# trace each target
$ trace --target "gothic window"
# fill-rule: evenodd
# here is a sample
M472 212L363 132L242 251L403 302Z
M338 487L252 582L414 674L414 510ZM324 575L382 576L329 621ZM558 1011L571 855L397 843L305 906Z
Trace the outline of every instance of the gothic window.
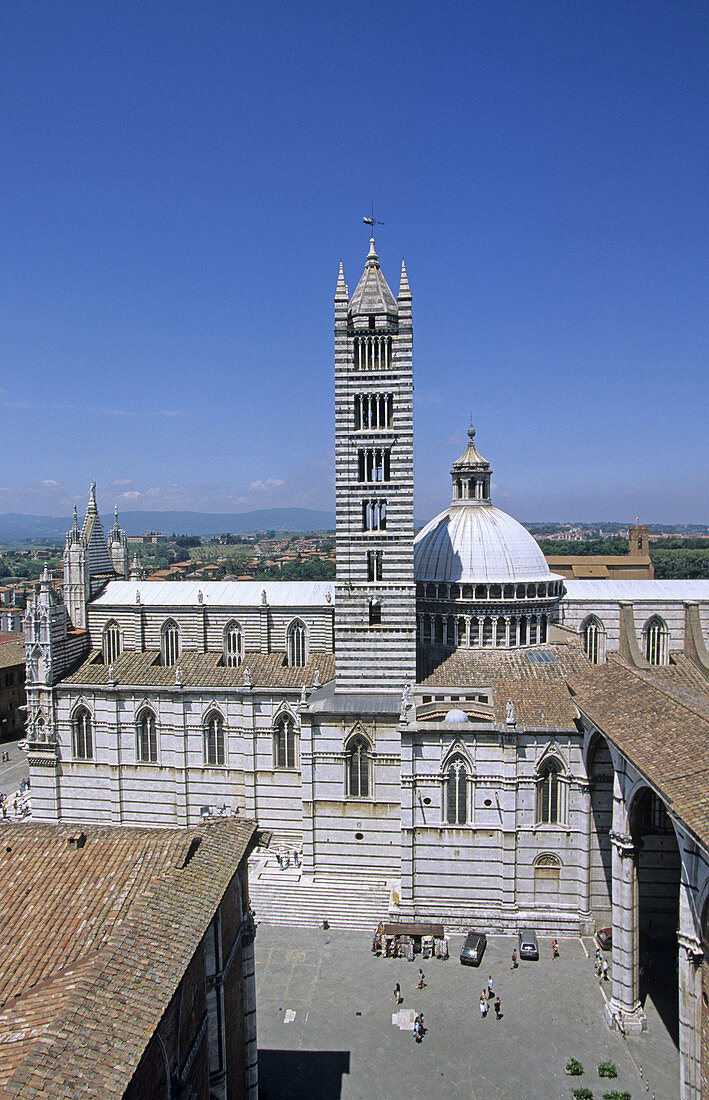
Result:
M517 621L516 617L512 617L509 622L510 624L510 647L517 647Z
M470 643L471 647L476 647L480 645L480 625L477 617L472 617L470 624Z
M239 623L231 621L227 626L224 632L224 662L225 666L235 668L241 664L243 657L243 635Z
M275 727L273 740L274 748L274 767L279 768L297 768L297 734L293 717L286 715L280 718Z
M349 744L346 755L346 783L348 796L354 798L368 798L370 794L370 774L371 756L370 747L364 736L358 735Z
M527 618L523 616L519 620L519 646L527 646Z
M546 643L547 639L547 615L541 615L539 622L539 643Z
M103 656L105 664L109 665L114 663L120 654L121 650L121 640L120 629L117 623L113 619L106 624L103 634Z
M204 726L204 757L205 765L212 766L222 766L225 762L224 724L222 716L217 712L212 711L207 717Z
M73 720L73 751L75 759L82 760L93 760L92 723L90 714L87 708L82 706L75 713Z
M177 625L173 620L169 620L163 624L161 631L161 659L163 665L168 666L175 664L179 656L180 646L180 633Z
M504 647L506 644L506 619L502 616L498 618L497 622L496 643L497 647Z
M139 762L157 763L157 735L155 714L148 708L144 708L138 717L137 740L137 757Z
M482 639L482 645L486 647L492 646L493 632L493 622L490 617L486 617L483 622Z
M391 428L393 408L393 394L362 393L354 395L354 418L355 430L377 430Z
M464 760L460 757L454 757L447 768L446 777L447 788L446 799L446 820L449 825L459 825L467 823L467 783L468 773Z
M369 626L380 625L382 620L382 609L381 602L373 599L369 604Z
M581 630L582 649L591 663L595 665L603 663L605 658L605 632L601 620L593 616L585 620Z
M643 631L643 654L650 665L665 665L669 663L669 632L666 624L660 616L654 615L646 624Z
M382 561L383 555L381 550L369 550L367 553L367 577L368 581L382 581Z
M558 761L553 758L547 758L538 771L537 783L536 820L537 824L563 824L565 820L565 798L566 788L561 776L561 767Z
M305 624L301 620L297 619L290 624L287 633L287 655L288 665L292 667L297 667L304 666L307 661L307 632Z

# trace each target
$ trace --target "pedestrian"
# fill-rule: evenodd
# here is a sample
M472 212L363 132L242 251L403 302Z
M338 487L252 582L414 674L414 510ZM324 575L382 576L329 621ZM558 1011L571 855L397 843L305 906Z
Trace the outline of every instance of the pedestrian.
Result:
M400 1004L402 1000L401 995L400 985L398 982L395 984L393 996L396 1004Z
M608 976L609 972L609 965L607 959L603 959L601 964L601 968L602 978L605 982L609 980Z
M494 996L493 979L491 975L488 976L487 988L488 992L487 993L488 999L493 999Z
M516 949L513 949L512 956L511 965L510 969L516 969L518 966L518 962Z
M423 989L425 985L425 977L424 973L421 968L419 968L418 989Z
M552 955L553 959L559 958L559 952L558 943L556 939L552 939Z
M488 1011L488 1001L484 990L480 998L480 1011L481 1019L485 1019Z
M297 850L293 851L294 864L296 868L300 866L299 859L299 855Z
M494 1007L497 1021L502 1018L501 1010L501 1003L499 995L495 998Z

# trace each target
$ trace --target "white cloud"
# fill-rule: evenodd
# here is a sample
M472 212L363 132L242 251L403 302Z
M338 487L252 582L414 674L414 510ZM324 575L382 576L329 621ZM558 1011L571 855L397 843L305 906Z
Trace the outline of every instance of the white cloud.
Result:
M55 480L51 479L46 479L41 481L41 485L46 488L50 488L57 489L61 487L59 482Z
M129 490L120 494L120 498L126 500L134 500L140 497L141 493L136 490Z
M249 484L249 488L254 491L260 491L284 487L287 483L283 480L275 478L269 478L265 480L257 480Z

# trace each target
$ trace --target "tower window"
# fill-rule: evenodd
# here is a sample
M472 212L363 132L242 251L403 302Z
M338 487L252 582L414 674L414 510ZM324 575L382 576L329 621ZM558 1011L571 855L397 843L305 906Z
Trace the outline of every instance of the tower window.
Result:
M355 430L378 430L391 428L393 416L393 395L384 393L361 393L354 396L354 420Z
M358 481L363 482L388 482L390 478L391 448L365 448L358 450Z
M566 788L561 776L561 768L559 762L552 758L545 761L539 770L537 781L537 791L536 820L538 824L563 824L565 820L565 794Z
M382 581L382 561L383 555L381 550L369 550L367 553L367 577L368 581Z
M380 601L372 600L369 604L369 625L371 626L380 625L382 621L382 609Z
M374 315L369 315L369 326L370 330L374 330L376 327L376 316Z
M465 824L467 820L467 770L463 758L456 757L450 764L447 770L446 820L448 824L455 825Z
M362 531L369 531L386 530L386 509L387 505L385 500L366 500L362 502Z

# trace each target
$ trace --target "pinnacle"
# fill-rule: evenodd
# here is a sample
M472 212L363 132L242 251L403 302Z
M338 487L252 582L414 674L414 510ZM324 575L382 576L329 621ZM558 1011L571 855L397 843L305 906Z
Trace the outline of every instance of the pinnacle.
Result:
M408 280L404 259L402 257L401 274L400 285L398 297L400 298L405 297L411 297L411 293Z
M345 283L343 269L343 263L340 261L338 277L335 295L336 298L348 298L347 287Z

